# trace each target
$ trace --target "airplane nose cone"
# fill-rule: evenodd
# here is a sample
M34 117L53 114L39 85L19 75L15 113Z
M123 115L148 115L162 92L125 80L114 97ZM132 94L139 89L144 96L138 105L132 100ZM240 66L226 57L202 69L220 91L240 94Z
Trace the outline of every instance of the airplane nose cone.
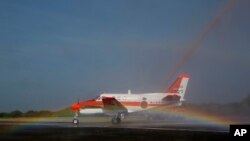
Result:
M80 109L80 105L78 104L73 104L71 107L72 110L79 110Z

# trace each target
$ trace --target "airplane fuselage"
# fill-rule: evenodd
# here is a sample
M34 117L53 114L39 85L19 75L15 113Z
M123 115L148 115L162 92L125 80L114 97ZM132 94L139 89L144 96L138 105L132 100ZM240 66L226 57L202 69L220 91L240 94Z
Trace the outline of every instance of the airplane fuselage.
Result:
M93 100L92 99L92 104L90 102L87 107L84 107L80 109L80 113L83 114L90 114L105 113L109 113L103 109L102 98L103 97L112 97L119 101L123 106L127 108L127 111L128 113L141 111L156 107L166 105L171 103L169 102L161 100L165 97L166 97L166 93L156 93L138 94L104 94L106 93L102 94L97 98ZM91 107L90 105L94 105L97 107ZM181 104L179 103L175 103L176 105Z

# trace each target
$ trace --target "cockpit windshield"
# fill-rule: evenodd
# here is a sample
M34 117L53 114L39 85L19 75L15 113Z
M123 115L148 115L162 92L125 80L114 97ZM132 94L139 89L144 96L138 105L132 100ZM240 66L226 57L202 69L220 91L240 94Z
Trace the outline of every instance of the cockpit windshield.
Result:
M101 99L100 96L96 96L96 97L92 99L94 100L100 100Z

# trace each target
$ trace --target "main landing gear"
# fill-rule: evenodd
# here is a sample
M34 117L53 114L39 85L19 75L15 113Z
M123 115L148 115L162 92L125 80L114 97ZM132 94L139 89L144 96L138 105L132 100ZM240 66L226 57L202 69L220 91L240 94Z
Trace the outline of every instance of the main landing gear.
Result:
M111 123L112 121L112 124L116 125L121 123L124 118L125 118L124 113L119 113L113 117Z
M116 125L120 124L125 117L125 114L123 113L119 113L113 117L111 121L112 123L112 124ZM74 127L78 127L79 123L78 114L78 112L75 112L75 115L72 122L74 126Z

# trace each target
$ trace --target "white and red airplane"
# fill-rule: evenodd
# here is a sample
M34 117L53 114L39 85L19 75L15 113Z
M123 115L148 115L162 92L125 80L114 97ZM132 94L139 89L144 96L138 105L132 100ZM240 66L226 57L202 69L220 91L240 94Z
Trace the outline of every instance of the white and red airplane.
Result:
M129 91L125 94L116 94L105 93L101 94L96 98L89 100L78 102L72 105L71 109L75 111L75 115L73 121L74 125L79 123L78 116L80 114L94 114L103 113L107 115L113 116L112 121L113 124L119 124L124 118L125 114L133 112L136 112L145 110L161 106L166 106L166 105L175 107L176 106L181 106L184 99L185 94L187 86L189 79L189 75L179 75L179 76L176 80L168 89L165 93L153 93L133 94Z

